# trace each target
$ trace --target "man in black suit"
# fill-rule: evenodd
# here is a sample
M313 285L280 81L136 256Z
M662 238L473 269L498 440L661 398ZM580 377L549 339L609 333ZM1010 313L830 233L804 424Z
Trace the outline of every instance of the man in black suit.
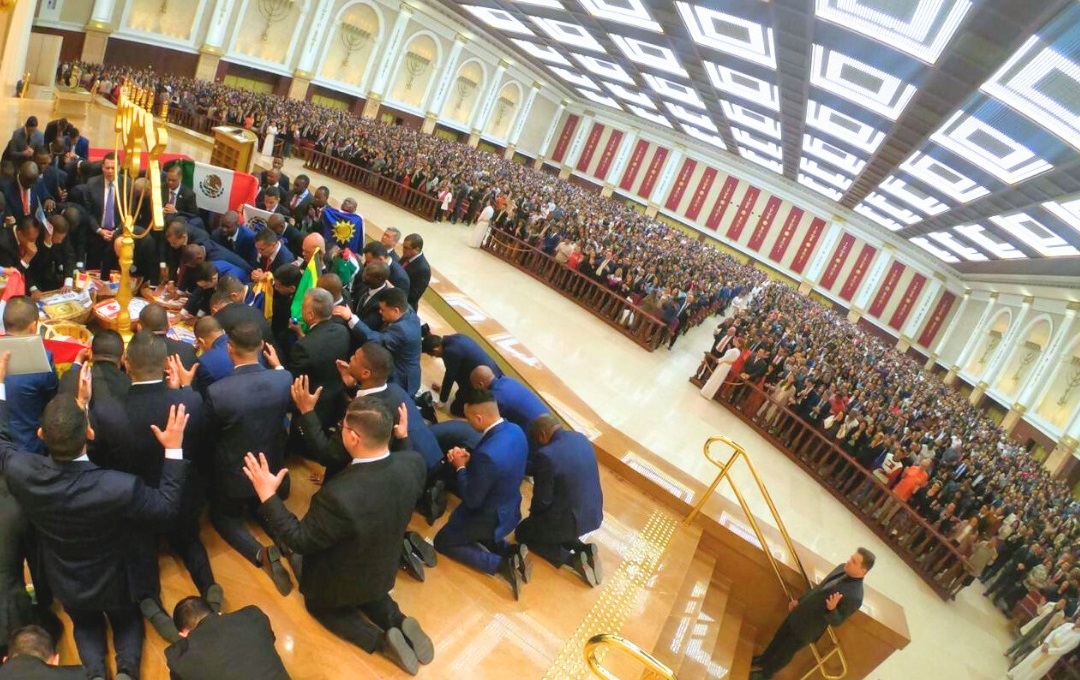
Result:
M261 680L289 680L289 676L279 655L274 647L275 635L268 617L256 606L250 605L229 614L217 614L203 598L191 596L182 600L174 608L173 619L182 639L165 649L166 661L173 680L218 680L222 678ZM238 667L238 658L243 660Z
M87 238L87 259L86 264L88 268L99 268L107 271L116 267L116 257L111 246L115 230L122 226L119 212L118 203L122 198L117 181L117 162L114 154L110 152L101 161L101 174L90 178L82 193L83 205L90 217L91 234Z
M264 451L274 472L283 471L283 479L288 479L284 461L284 419L291 405L291 375L283 369L268 370L258 362L264 344L259 327L251 323L239 323L228 332L228 351L234 365L234 373L215 382L207 388L205 407L209 435L214 443L214 485L211 512L212 523L227 543L255 565L266 569L282 596L291 592L292 582L281 561L281 553L277 546L263 546L251 533L246 524L246 517L257 505L255 495L242 472L244 455L250 451ZM280 488L281 496L287 497L290 484L286 481Z
M332 322L333 298L330 292L320 288L312 288L305 293L302 305L302 316L309 329L291 348L287 369L295 377L306 374L313 390L322 389L316 410L319 420L328 428L336 425L344 412L343 383L335 362L348 360L350 353L350 335L348 329L340 324ZM294 427L294 444L299 444L300 436Z
M162 187L162 195L163 213L167 216L179 213L185 215L194 216L198 214L198 207L195 194L192 189L182 184L182 172L179 164L173 164L165 173L165 181Z
M276 214L270 216L267 220L267 229L274 232L283 242L290 252L295 255L302 252L304 235L294 226L287 221L287 215ZM286 209L280 206L282 211Z
M365 267L359 276L355 277L351 295L352 301L350 307L353 314L370 327L378 327L381 322L378 303L379 293L388 288L389 267L383 263L372 263ZM350 317L345 314L345 310L336 310L335 315L347 323Z
M249 288L244 284L234 277L228 276L219 277L218 285L210 301L211 312L226 333L239 323L244 322L254 323L259 329L265 342L273 345L275 341L271 327L262 308L244 303L249 294Z
M81 366L91 360L92 389L94 395L127 395L132 380L121 370L121 362L124 352L123 338L115 331L105 329L97 332L92 341L90 349L81 351L77 356L71 367L60 380L58 393L76 396L78 392L78 380Z
M153 333L163 339L169 356L178 356L185 370L191 370L197 361L194 346L168 337L169 323L167 311L164 307L155 303L147 304L141 311L138 320L138 330Z
M789 613L775 633L770 643L762 654L753 658L751 680L767 680L786 666L800 649L820 638L828 626L838 626L860 609L863 598L863 579L875 562L875 554L860 546L844 564L837 567L819 584L788 604Z
M160 488L153 489L131 474L99 468L88 459L85 445L92 434L85 413L89 400L90 371L84 366L80 379L82 387L78 400L62 394L46 407L41 423L41 433L50 456L36 456L17 450L6 436L7 408L6 394L0 389L0 465L12 492L38 531L46 577L56 596L73 621L76 647L91 679L105 678L107 625L112 627L118 680L137 678L142 652L143 626L129 579L129 554L135 523L150 524L169 522L177 513L180 503L180 490L187 472L181 448L187 416L182 405L171 412L165 429L151 428L165 452ZM0 384L5 380L10 353L0 356Z
M0 680L86 680L86 670L81 666L59 666L59 656L55 649L52 636L44 629L38 626L30 625L14 631L11 636L11 641L5 661L0 668Z
M431 268L423 251L424 244L421 235L413 233L405 237L402 246L403 256L400 263L407 275L410 281L408 296L409 305L417 312L420 300L430 283L431 275Z
M255 235L254 247L257 253L255 268L251 275L252 281L260 281L264 273L272 273L280 267L294 262L295 258L292 252L273 230L265 228L258 231Z
M308 611L330 631L370 653L380 651L408 673L415 674L420 665L432 662L435 647L416 619L404 615L390 594L398 571L405 534L413 509L423 489L426 472L422 457L412 451L388 452L394 422L388 410L376 399L361 397L350 404L343 423L342 440L353 461L345 471L326 482L312 498L308 513L299 521L275 493L286 473L275 473L263 453L246 455L244 471L261 502L259 514L288 547L304 556L300 584Z
M255 234L247 227L240 224L238 214L234 211L228 211L222 215L218 223L218 227L211 234L211 239L220 246L240 257L254 267L257 257L255 247Z
M384 263L389 269L388 279L394 287L402 290L408 295L410 291L410 279L400 264L392 260L387 249L379 242L372 242L365 245L362 251L365 267L374 262Z
M64 118L60 118L48 122L44 128L43 143L46 148L55 140L62 139L68 127L68 121Z
M287 192L287 209L294 224L300 224L306 216L313 200L313 196L309 188L310 180L307 175L302 174L297 176L293 184L291 192Z

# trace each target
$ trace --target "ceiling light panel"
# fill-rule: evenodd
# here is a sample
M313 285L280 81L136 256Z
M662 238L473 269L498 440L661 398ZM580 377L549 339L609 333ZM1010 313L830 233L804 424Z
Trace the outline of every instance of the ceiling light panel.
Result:
M776 69L776 56L772 29L745 17L722 12L718 10L683 2L675 2L677 10L693 40L699 44L746 60L772 69Z
M661 114L649 111L637 105L630 104L628 107L633 113L639 117L669 128L673 127L671 123Z
M614 98L583 88L578 87L578 90L582 95L594 102L601 104L620 110L622 110L622 106Z
M517 39L511 40L528 54L541 60L552 63L568 66L573 66L572 62L564 57L558 50L548 45L539 45L525 40Z
M593 90L599 90L599 88L593 80L581 74L558 67L551 66L550 69L566 81L578 86L584 87Z
M924 237L913 237L908 240L944 262L954 264L960 262L960 259L948 251L936 245Z
M931 136L931 140L1008 184L1012 184L1032 177L1051 169L1053 165L1037 156L1031 149L975 116L957 111L943 127Z
M704 64L707 73L714 87L726 93L748 100L775 111L779 111L779 91L777 86L764 80L706 60Z
M512 0L518 4L522 4L538 6L556 9L565 9L559 0Z
M700 109L706 109L705 105L693 87L679 83L647 73L641 73L648 86L660 95Z
M957 240L954 236L946 232L929 232L928 236L958 255L965 260L970 261L987 261L990 259L978 250Z
M967 203L988 194L989 190L974 180L928 154L915 152L910 159L901 165L901 169L926 184L934 187L960 203Z
M892 120L896 120L915 94L916 86L905 83L896 77L838 51L815 44L812 49L811 83L816 86Z
M810 100L807 104L807 124L859 149L868 153L874 153L885 137L885 133L846 114L823 104Z
M816 7L817 16L931 64L935 62L956 32L972 5L969 0L904 0L897 2L878 0L817 0Z
M1027 213L1023 212L1008 216L997 216L989 218L992 222L1035 250L1045 257L1056 257L1078 255L1080 251L1068 243L1060 236Z
M740 146L738 150L740 155L744 158L764 167L778 174L783 174L783 165L778 161L767 157L758 153L752 149L745 148Z
M857 205L854 209L857 213L861 214L887 229L891 231L899 231L906 226L889 217L875 210L866 203L862 202Z
M605 19L631 26L656 32L663 33L662 27L650 15L642 0L623 0L616 2L604 0L579 0L580 4L591 14L601 19Z
M812 177L804 173L798 173L798 182L803 185L836 201L839 201L843 195L840 191L832 187L818 181Z
M464 8L488 25L503 31L520 34L529 35L534 35L532 31L524 24L507 11L499 9L469 5Z
M852 185L853 181L851 178L826 168L813 160L804 157L800 159L800 169L807 174L832 186L845 191Z
M620 82L625 84L634 85L635 81L620 65L610 61L589 56L574 53L571 55L589 71L594 74Z
M900 199L909 205L928 215L934 216L949 210L949 206L923 190L918 186L894 175L887 178L881 183L880 188L895 197Z
M780 145L767 140L760 139L749 132L732 126L731 130L735 141L750 148L779 160L783 157L782 149Z
M777 139L781 138L780 122L772 117L766 116L746 107L724 101L720 101L721 108L725 115L731 123L747 127Z
M618 84L603 82L603 85L618 97L632 103L652 109L656 110L656 104L645 94L635 89L632 90Z
M1045 202L1041 206L1062 221L1072 229L1080 233L1080 197L1069 200Z
M920 216L912 211L891 201L888 197L883 194L876 192L871 192L864 200L865 203L873 207L874 209L886 214L908 226L912 225L922 220Z
M723 150L727 150L727 146L720 135L708 133L689 125L683 125L682 128L688 135L717 147Z
M641 40L614 35L610 35L611 40L621 49L628 58L638 63L686 78L690 77L687 72L678 61L675 54L670 48L657 45Z
M953 230L981 247L986 252L999 259L1026 259L1026 255L1011 244L998 238L992 234L981 225L974 224L954 227Z
M558 41L572 46L602 53L606 53L606 51L593 35L580 25L541 17L529 16L530 20L548 35Z
M719 130L709 115L701 113L688 111L686 108L680 105L665 101L664 104L675 117L683 121L716 133Z
M810 135L803 135L803 149L804 153L811 155L853 175L858 175L866 167L866 161L853 154L842 149L818 137Z

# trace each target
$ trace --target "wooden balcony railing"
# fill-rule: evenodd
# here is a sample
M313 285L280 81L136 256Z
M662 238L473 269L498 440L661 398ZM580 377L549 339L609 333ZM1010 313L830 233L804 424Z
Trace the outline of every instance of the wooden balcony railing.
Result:
M539 249L501 230L494 229L482 247L499 258L552 287L649 351L657 349L665 339L666 326L661 320L649 314L626 298L594 280L560 263Z
M212 128L220 124L220 121L213 120L204 114L200 114L186 111L176 107L171 107L168 111L167 121L171 123L198 133L208 135L212 135Z
M359 189L400 207L429 221L433 221L439 204L437 197L422 191L416 190L345 160L327 155L311 149L304 149L302 153L306 156L305 168L332 178ZM293 155L299 156L300 148L294 146Z
M819 429L788 408L772 403L767 393L755 384L741 383L733 389L727 386L718 392L715 399L782 451L857 516L884 541L944 600L952 599L963 588L966 575L965 558L954 542L942 534ZM776 408L775 417L769 424L755 412L747 412L747 405L755 402ZM711 372L706 359L689 381L700 387Z

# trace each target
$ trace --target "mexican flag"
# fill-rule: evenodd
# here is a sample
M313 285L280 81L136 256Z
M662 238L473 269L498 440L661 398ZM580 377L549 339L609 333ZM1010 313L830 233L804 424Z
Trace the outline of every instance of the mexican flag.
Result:
M297 319L302 329L305 333L309 330L306 323L302 320L302 307L304 296L309 289L317 287L317 282L319 277L318 266L318 261L321 256L321 251L317 248L309 260L302 274L302 277L296 288L290 309L291 317Z
M185 159L180 164L182 169L183 183L194 191L198 207L219 214L232 210L239 210L244 203L254 203L258 192L258 181L255 176Z

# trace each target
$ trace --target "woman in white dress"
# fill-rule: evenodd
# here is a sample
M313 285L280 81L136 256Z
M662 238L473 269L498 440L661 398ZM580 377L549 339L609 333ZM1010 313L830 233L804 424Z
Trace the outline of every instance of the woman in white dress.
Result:
M494 209L489 199L480 213L476 223L470 231L467 244L471 247L476 248L481 248L488 236L491 220L494 214Z
M719 359L717 364L712 373L700 390L701 396L707 399L713 399L727 377L732 365L739 359L742 351L743 342L741 338L736 338L731 347L729 347Z
M262 155L273 157L273 149L278 131L278 129L275 124L271 122L267 127L261 151Z
M1050 632L1039 647L1033 651L1007 673L1007 677L1011 680L1038 680L1044 677L1053 667L1059 659L1074 650L1080 643L1080 624L1075 616L1074 619L1059 626Z

